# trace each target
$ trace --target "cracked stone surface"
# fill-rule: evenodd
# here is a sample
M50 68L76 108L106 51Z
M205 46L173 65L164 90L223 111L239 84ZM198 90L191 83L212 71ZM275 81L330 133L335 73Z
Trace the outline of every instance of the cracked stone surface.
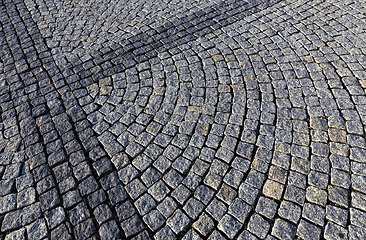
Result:
M2 0L0 7L0 240L17 239L309 239L366 239L366 2L362 0L189 0L185 1L145 0L114 1L108 0Z

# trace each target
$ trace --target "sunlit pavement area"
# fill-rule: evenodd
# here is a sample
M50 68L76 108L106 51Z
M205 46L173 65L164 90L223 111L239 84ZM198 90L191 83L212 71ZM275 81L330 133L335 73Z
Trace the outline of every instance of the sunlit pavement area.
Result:
M20 239L153 239L157 240L180 239L246 239L366 239L366 2L362 0L228 0L118 0L1 0L0 8L0 240Z

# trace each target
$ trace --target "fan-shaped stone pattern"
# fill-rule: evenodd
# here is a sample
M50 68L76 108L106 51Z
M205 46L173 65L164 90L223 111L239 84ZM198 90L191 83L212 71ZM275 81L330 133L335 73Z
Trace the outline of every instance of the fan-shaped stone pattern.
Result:
M16 0L0 2L0 104L1 108L0 173L0 239L286 239L361 239L365 237L366 207L365 170L366 152L365 132L366 110L365 3L361 1L210 1L63 1Z

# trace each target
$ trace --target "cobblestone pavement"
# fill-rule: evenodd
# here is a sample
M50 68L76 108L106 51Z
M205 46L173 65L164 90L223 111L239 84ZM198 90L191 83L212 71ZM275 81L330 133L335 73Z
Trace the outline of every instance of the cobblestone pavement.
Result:
M366 2L362 0L247 0L184 0L93 0L0 0L0 240L21 239L160 239L366 239Z

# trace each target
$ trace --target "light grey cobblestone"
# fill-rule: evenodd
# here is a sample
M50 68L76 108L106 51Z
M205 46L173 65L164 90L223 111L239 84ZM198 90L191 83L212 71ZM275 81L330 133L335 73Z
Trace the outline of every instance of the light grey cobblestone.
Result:
M365 3L361 1L320 0L293 1L273 0L193 1L112 1L4 0L0 5L0 239L304 239L364 239L366 235L366 84Z

